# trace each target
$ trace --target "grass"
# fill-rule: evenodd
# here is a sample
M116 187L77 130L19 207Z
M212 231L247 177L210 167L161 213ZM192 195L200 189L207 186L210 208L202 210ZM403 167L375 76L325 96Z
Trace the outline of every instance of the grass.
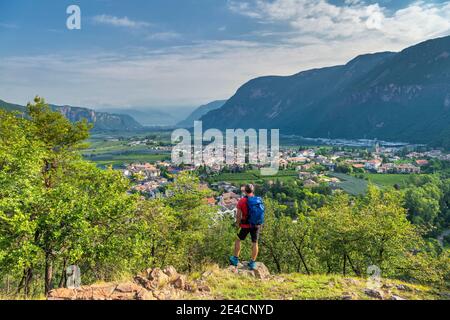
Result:
M338 173L330 173L327 175L338 178L341 182L338 184L339 188L340 188L346 192L353 195L361 195L366 193L368 188L368 182L365 180L354 177L346 174Z
M367 279L359 278L350 278L337 275L317 275L291 274L278 275L269 280L261 280L251 277L243 275L236 275L228 271L221 270L217 267L212 267L212 271L206 279L207 284L212 288L212 297L216 299L235 300L342 300L344 295L352 295L354 299L363 300L373 299L364 292L367 287ZM409 300L427 300L442 299L438 290L432 287L406 283L401 281L388 279L383 279L382 284L389 286L390 295L396 295ZM411 289L410 291L398 290L395 286L400 284L405 285Z
M386 187L392 187L396 185L398 185L403 188L407 186L409 179L410 175L406 174L379 174L365 173L367 174L362 174L371 182L379 186Z

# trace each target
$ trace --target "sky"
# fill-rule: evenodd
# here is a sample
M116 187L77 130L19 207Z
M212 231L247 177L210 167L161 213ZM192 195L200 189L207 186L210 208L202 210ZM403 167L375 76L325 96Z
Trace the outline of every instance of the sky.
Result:
M101 109L107 107L152 107L193 106L231 97L241 85L255 77L270 75L290 75L308 69L343 64L360 54L383 51L398 51L427 39L450 35L450 1L372 0L89 0L78 1L53 0L0 0L0 100L24 104L37 95L44 97L48 102ZM69 16L66 11L69 5L78 5L81 11L81 30L69 30L65 24Z

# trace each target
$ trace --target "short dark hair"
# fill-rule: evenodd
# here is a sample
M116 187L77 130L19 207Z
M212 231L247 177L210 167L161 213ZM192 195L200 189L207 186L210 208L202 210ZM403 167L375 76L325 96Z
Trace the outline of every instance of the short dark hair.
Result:
M254 187L252 184L248 184L246 185L245 186L245 191L248 195L249 194L253 193L255 188Z

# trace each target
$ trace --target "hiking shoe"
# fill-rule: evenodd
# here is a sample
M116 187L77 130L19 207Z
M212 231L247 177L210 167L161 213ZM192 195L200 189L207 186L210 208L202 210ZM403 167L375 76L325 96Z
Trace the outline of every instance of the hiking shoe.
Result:
M236 267L238 266L239 262L239 258L235 256L231 256L229 259L230 264Z
M256 268L256 262L252 260L250 260L250 262L248 264L248 268L251 270L255 270Z

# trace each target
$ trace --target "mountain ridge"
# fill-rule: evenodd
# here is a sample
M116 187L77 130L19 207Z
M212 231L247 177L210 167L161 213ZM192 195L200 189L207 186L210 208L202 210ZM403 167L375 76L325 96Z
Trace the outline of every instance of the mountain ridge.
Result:
M193 127L194 123L194 121L199 120L206 114L211 111L216 110L220 108L225 104L227 100L216 100L209 103L200 106L191 113L187 118L182 121L178 122L177 125L179 127L184 127L188 128Z
M143 129L143 126L137 122L134 118L128 115L108 113L106 112L96 111L92 109L81 107L68 106L68 105L61 106L49 104L50 108L63 114L66 118L72 122L76 122L85 119L94 125L93 131L131 131ZM26 112L26 107L18 104L9 103L0 99L0 108L10 111L18 111L23 113Z
M279 128L282 134L295 134L300 136L316 138L375 138L387 140L403 140L407 142L429 143L450 148L450 51L450 36L423 42L398 52L384 52L360 55L342 65L303 71L290 76L270 76L253 79L241 86L222 108L210 112L201 118L204 127L221 129L232 128Z

